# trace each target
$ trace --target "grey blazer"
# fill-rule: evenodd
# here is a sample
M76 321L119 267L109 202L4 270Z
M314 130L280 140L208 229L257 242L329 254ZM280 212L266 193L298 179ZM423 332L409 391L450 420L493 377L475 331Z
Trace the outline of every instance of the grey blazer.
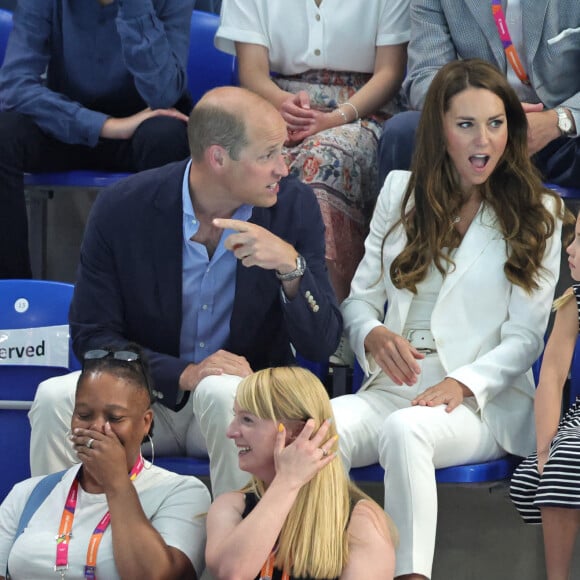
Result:
M411 108L420 109L433 76L446 63L456 59L479 58L489 61L505 72L508 65L492 14L490 0L411 0L411 38L408 50L408 74L403 86ZM580 0L521 0L523 33L526 50L520 56L533 87L543 104L550 109L562 105L573 111L576 117L580 112Z

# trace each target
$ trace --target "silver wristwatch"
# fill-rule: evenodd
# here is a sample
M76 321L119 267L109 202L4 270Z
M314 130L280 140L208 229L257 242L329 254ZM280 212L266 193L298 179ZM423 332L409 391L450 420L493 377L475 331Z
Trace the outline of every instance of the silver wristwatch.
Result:
M278 279L282 281L289 281L300 277L304 274L306 267L306 261L302 255L298 254L296 260L296 269L290 272L286 273L281 273L276 270L275 274Z
M574 125L567 112L563 107L558 107L555 109L558 116L558 122L557 126L563 136L569 136L574 134Z

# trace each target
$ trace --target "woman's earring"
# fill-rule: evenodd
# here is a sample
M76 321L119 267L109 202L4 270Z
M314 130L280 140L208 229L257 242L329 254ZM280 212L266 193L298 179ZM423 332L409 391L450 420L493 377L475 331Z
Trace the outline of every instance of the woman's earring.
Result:
M154 463L155 456L154 443L152 438L150 434L148 433L146 437L147 437L151 448L151 452L150 465L144 468L149 469Z

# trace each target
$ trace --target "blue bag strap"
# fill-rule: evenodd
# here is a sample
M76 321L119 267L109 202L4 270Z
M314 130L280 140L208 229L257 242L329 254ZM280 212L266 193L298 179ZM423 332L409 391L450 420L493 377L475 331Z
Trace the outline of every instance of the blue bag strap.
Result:
M37 510L42 504L66 472L67 470L62 471L50 474L41 479L35 486L27 500L22 512L14 538L13 544L22 533L32 517ZM7 565L6 578L9 578L8 566Z
M40 506L45 500L56 485L60 481L67 470L62 471L50 474L41 479L36 485L30 495L25 505L19 521L17 531L14 537L14 541L18 538L28 524L31 518Z

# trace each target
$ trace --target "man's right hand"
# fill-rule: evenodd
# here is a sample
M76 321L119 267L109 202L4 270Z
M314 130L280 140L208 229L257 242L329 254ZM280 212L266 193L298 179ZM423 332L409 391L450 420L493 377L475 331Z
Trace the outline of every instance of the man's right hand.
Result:
M108 139L130 139L133 135L139 125L149 118L159 116L166 116L173 117L187 123L188 117L176 109L172 108L168 109L152 109L148 108L128 117L120 118L108 117L102 127L100 137Z
M188 391L193 391L201 380L207 376L227 374L241 377L245 377L253 372L248 362L245 357L234 354L224 350L219 350L197 364L192 363L187 366L182 373L179 380L179 386L181 390Z

